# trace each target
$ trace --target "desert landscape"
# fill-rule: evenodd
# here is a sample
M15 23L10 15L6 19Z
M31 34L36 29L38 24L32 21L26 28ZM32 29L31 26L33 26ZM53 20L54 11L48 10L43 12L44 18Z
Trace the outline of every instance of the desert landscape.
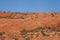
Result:
M58 12L0 12L0 40L60 40L60 13Z

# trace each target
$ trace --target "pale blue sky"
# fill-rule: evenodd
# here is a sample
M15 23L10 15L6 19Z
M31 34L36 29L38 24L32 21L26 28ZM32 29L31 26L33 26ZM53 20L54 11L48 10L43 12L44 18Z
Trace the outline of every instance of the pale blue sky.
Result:
M17 12L60 12L60 0L0 0L0 11L4 11Z

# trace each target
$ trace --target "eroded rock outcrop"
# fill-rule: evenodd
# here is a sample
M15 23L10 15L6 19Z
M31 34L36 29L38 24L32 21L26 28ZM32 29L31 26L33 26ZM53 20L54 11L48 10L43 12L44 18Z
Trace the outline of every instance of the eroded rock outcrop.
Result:
M44 12L46 13L42 12L37 12L33 13L25 12L27 13L13 12L0 12L0 40L50 40L48 39L53 40L59 40L60 38L60 13L58 12Z

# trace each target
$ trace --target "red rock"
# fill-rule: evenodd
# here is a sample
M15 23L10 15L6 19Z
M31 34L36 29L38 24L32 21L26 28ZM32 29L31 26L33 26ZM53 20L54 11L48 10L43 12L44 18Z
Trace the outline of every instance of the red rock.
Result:
M14 12L0 12L0 32L5 32L5 34L4 34L6 38L4 39L9 40L16 40L13 38L17 37L15 38L19 38L17 40L19 39L20 40L25 40L25 38L22 38L21 34L20 36L20 31L24 29L29 30L30 30L40 27L49 27L53 28L57 30L60 30L60 13L56 12L45 12L47 13L42 12L28 13L29 12L24 13ZM55 36L52 37L48 36L50 37L45 36L47 37L42 36L40 37L30 39L33 40L59 40L60 39L59 35L58 37L53 37Z

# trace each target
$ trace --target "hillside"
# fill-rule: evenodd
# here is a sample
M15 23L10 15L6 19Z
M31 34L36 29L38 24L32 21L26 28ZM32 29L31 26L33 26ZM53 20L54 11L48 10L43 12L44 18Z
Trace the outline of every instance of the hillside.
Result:
M32 13L27 12L23 13L19 12L0 12L0 40L60 40L60 13L58 12L32 12L34 13L30 12Z

